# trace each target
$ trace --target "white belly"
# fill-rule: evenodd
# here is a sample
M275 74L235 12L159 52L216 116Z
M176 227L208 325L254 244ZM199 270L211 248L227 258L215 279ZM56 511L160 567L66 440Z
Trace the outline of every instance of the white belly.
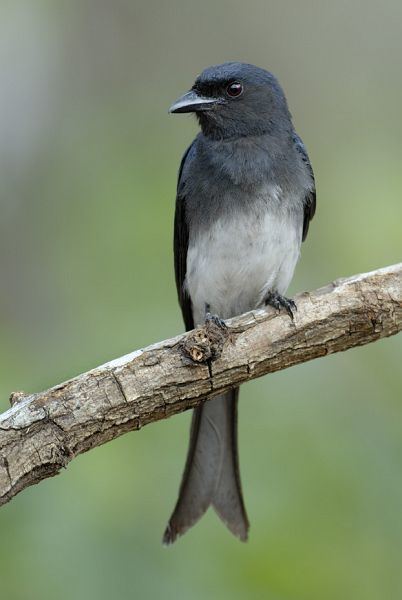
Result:
M206 304L210 305L210 311L222 318L228 318L260 306L269 289L284 295L291 280L300 251L301 239L301 225L297 226L296 219L283 214L271 214L267 212L262 216L241 214L233 215L227 219L220 219L206 231L200 232L190 240L187 257L187 274L185 283L192 301L195 325L204 322Z

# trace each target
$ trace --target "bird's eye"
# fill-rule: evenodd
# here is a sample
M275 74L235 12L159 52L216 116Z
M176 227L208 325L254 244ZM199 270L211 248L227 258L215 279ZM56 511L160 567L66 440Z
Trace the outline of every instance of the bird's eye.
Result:
M243 87L241 83L237 82L232 82L227 86L226 90L227 94L231 97L238 97L243 91Z

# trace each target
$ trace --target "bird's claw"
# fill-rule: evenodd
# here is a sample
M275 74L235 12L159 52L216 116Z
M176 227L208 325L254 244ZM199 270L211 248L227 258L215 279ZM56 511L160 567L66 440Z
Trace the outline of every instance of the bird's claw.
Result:
M227 326L224 320L219 317L219 316L211 314L210 312L207 312L205 316L205 323L212 323L222 330L227 330Z
M285 309L290 318L294 321L294 314L297 310L297 306L294 300L285 297L276 292L269 292L265 299L265 305L269 305L273 307L278 310Z

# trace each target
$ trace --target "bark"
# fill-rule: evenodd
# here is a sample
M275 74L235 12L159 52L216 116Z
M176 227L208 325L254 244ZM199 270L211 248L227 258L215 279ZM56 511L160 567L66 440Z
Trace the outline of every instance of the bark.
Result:
M210 322L201 328L129 354L40 393L28 394L17 392L11 395L12 408L0 416L0 505L5 504L23 489L57 473L77 455L127 432L193 407L204 400L251 379L329 354L372 342L397 333L402 330L402 263L379 270L336 281L313 292L305 292L295 298L298 308L293 322L287 314L277 314L271 309L253 311L227 321L228 331Z

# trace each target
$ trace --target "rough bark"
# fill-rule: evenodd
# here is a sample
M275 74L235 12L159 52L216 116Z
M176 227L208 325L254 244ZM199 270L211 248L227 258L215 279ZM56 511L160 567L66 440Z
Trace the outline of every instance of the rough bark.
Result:
M398 333L402 328L402 263L366 274L338 280L313 292L303 293L296 297L298 308L294 322L285 314L278 315L271 309L250 312L228 321L228 333L208 323L204 328L161 342L108 363L43 392L28 395L18 391L11 396L12 408L0 416L0 505L5 504L24 488L56 474L77 455L127 432L193 407L203 400L248 380L316 358L364 344Z

